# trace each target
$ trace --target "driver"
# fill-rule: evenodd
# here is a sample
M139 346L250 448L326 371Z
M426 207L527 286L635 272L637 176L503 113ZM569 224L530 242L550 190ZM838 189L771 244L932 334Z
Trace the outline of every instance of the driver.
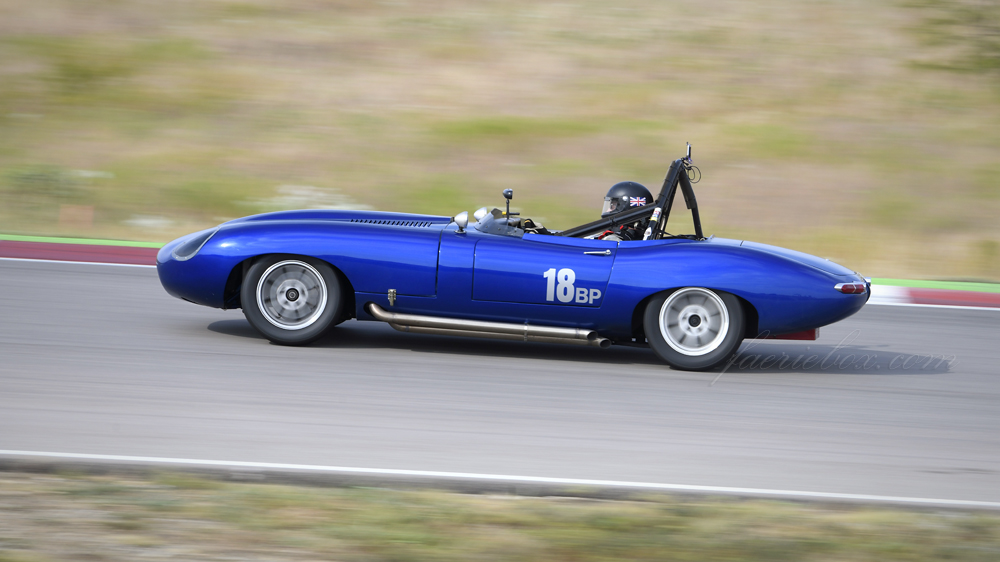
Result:
M647 188L637 182L625 181L612 186L605 197L601 217L607 218L635 207L640 207L653 203L653 197ZM596 236L597 239L613 241L628 240L641 240L644 234L643 221L637 221L633 223L617 225Z

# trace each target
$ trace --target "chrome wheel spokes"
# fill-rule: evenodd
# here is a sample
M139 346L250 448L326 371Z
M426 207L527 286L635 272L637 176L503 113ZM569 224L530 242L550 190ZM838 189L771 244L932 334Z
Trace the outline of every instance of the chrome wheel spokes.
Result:
M285 260L274 264L265 271L257 285L256 298L259 309L267 321L280 328L287 330L298 330L310 326L321 316L327 305L327 288L321 274L312 266L302 261L294 260Z
M668 345L678 352L688 356L698 356L707 354L719 347L727 335L729 328L729 315L725 304L717 294L707 289L690 287L678 290L669 296L660 309L659 320L661 334Z

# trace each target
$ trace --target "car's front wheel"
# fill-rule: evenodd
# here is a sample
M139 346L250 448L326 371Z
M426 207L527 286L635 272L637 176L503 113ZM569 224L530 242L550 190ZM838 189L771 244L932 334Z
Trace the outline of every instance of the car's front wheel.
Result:
M272 342L285 345L302 345L315 340L334 324L340 316L343 303L339 281L332 267L322 261L298 256L271 256L255 262L249 269L244 279L241 291L243 311L250 324Z
M744 337L744 313L739 301L734 295L699 287L686 287L654 297L647 305L644 316L644 328L649 345L658 356L674 368L685 370L705 370L713 368L728 359L738 348Z

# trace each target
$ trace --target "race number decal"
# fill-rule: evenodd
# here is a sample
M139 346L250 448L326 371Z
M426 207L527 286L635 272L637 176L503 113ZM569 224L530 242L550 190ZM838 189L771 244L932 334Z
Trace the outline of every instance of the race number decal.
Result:
M582 304L591 304L601 297L602 292L598 289L577 288L574 284L576 280L576 274L573 269L566 268L560 269L550 268L542 274L546 281L546 301L551 302L557 300L562 303L569 303L574 302Z
M574 283L576 278L576 274L572 269L564 268L557 271L555 268L551 268L542 275L547 280L546 297L546 301L553 301L556 297L560 302L567 303L573 301L575 294L575 290Z

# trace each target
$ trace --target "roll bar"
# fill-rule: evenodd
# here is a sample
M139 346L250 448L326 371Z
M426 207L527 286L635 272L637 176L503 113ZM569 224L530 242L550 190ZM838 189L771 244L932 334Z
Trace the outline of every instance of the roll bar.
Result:
M691 161L691 149L689 144L687 156L672 162L664 181L663 185L654 205L647 205L560 232L556 235L569 237L584 236L606 230L619 225L649 220L643 240L655 240L661 238L679 185L687 207L691 211L696 235L700 239L704 238L695 194L687 171Z

